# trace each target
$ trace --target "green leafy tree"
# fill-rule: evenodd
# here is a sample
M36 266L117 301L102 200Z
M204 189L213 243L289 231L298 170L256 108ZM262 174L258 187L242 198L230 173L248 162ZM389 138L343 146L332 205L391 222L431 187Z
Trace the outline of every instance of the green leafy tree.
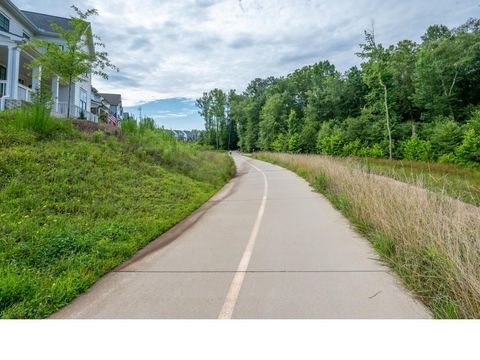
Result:
M91 25L88 21L89 17L98 15L97 9L90 9L83 12L75 6L71 6L77 15L71 18L69 22L69 28L65 29L57 24L51 23L52 29L59 34L61 44L56 43L38 38L33 38L23 47L38 50L40 55L31 62L29 66L41 66L42 72L46 76L51 76L58 75L62 83L68 84L69 91L68 96L67 117L70 117L71 90L73 82L78 81L85 81L90 74L96 75L108 80L108 74L105 72L109 69L118 71L117 67L111 63L108 57L108 53L104 51L105 45L102 43L100 38L92 33ZM103 49L101 51L95 50L99 48Z
M416 90L414 98L418 106L423 107L431 118L440 115L448 115L453 118L457 118L457 106L463 101L462 97L468 98L467 93L473 90L478 94L479 90L478 84L472 84L470 79L480 79L480 56L479 52L480 34L476 21L473 20L457 29L450 30L443 26L433 26L428 29L426 34L423 38L424 42L418 56L416 67Z
M405 40L398 43L392 53L391 66L396 96L396 112L398 113L400 120L406 121L419 119L419 110L413 100L415 92L415 76L417 56L419 49L419 45L412 41L408 40Z
M288 142L287 151L295 153L300 152L301 149L300 144L300 133L301 125L300 120L297 115L297 113L293 108L290 112L287 123L288 123L288 127L287 142Z
M287 117L289 109L288 94L285 92L280 94L276 94L269 98L261 110L259 129L259 145L262 150L271 150L273 141L277 138L278 135L286 133L287 127Z
M201 98L196 99L196 105L199 109L198 113L204 118L205 126L205 132L203 136L203 143L211 146L215 146L217 137L216 134L216 125L214 122L214 116L212 103L213 103L211 92L210 93L204 92Z
M389 159L393 159L393 147L392 128L391 109L394 96L393 93L393 74L391 65L392 53L392 48L385 49L381 44L377 44L374 30L370 31L365 31L365 43L360 45L362 50L358 55L368 61L362 65L364 72L364 76L365 82L371 90L370 99L376 103L381 103L383 108L383 113L385 117L388 139Z

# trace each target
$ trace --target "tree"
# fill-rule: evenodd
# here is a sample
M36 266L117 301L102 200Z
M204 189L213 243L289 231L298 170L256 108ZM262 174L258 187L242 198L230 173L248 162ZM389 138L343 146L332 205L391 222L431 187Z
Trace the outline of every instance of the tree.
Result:
M392 48L386 49L380 44L376 44L375 34L374 30L369 31L365 31L365 43L360 45L362 50L358 55L362 58L368 60L363 65L365 82L372 91L371 96L372 100L377 101L381 100L383 107L386 122L389 148L389 159L393 159L393 146L391 120L391 113L390 104L393 96L391 92L393 77L392 70L390 64L392 52ZM379 96L380 90L383 94Z
M459 105L467 99L478 103L478 96L480 89L478 82L480 78L480 54L479 50L480 36L478 21L473 19L457 29L450 30L444 26L433 26L429 28L423 38L424 42L419 53L416 65L416 79L415 83L416 89L415 100L417 105L425 109L429 118L441 115L447 115L455 119L464 107Z
M59 34L61 45L56 43L38 38L33 38L23 47L38 50L40 55L31 62L30 66L40 66L43 73L47 76L52 76L59 75L61 83L68 84L69 89L68 98L68 102L67 117L70 118L71 91L73 82L78 81L85 80L88 74L98 75L105 79L108 79L107 69L119 71L117 67L111 63L108 57L108 53L104 51L97 51L96 48L106 48L99 37L93 34L90 23L87 21L90 17L98 14L97 9L89 9L83 12L75 6L71 6L77 15L71 18L69 22L69 28L65 29L57 24L51 23L52 29Z
M213 121L213 110L211 105L212 101L211 93L204 92L201 98L196 100L196 105L199 109L198 113L204 118L205 124L205 134L203 140L209 145L214 145L216 136Z
M393 76L394 86L396 89L396 110L401 120L406 121L419 119L419 109L415 105L413 100L415 92L415 77L417 56L420 47L414 42L409 40L405 40L398 43L392 54L391 67Z
M259 145L262 150L272 150L272 145L277 136L286 132L287 128L287 118L289 109L288 98L288 93L276 94L269 98L261 110L259 128Z
M358 67L352 67L343 75L343 85L341 89L340 100L340 105L341 117L344 118L355 117L360 116L362 108L366 105L365 99L368 92L368 88L363 79L363 73Z

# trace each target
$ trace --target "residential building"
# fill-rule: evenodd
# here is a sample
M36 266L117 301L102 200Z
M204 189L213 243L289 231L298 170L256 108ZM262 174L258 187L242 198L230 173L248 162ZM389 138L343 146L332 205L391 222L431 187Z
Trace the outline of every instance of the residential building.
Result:
M104 98L106 102L110 105L110 113L118 119L121 120L123 117L123 113L122 98L121 94L101 93L99 93L100 96Z
M93 87L92 86L91 97L91 112L96 115L101 119L106 122L111 111L111 105L107 102L105 98L99 94L97 90Z
M0 109L19 107L24 102L31 102L33 92L40 88L40 82L52 91L54 104L53 111L56 116L66 116L69 105L71 116L78 117L83 115L88 119L93 121L97 120L96 115L91 114L91 74L87 74L85 81L74 82L71 91L70 106L68 102L68 87L58 76L48 79L44 78L40 67L31 69L27 66L39 53L33 50L21 50L21 45L25 44L32 36L55 43L59 46L63 46L61 37L52 28L51 24L54 23L66 29L70 27L70 19L44 14L20 10L9 0L0 0ZM94 51L92 38L91 47L85 51Z
M198 130L166 130L171 133L174 138L180 141L190 142L194 142L199 141L201 137L202 131Z

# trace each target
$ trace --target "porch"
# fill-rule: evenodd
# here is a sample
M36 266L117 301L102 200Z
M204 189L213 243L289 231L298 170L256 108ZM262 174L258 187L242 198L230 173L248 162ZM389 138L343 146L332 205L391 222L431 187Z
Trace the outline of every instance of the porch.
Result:
M13 47L5 45L0 45L0 97L6 97L17 100L31 102L34 89L39 86L40 76L40 69L36 68L31 69L26 65L34 58L34 54L26 51L22 51L17 47ZM16 81L9 81L13 78L18 80ZM12 77L8 75L13 74Z
M34 94L41 86L52 94L52 115L58 117L67 117L68 113L68 86L63 86L60 82L60 78L56 76L49 78L42 77L42 71L41 67L28 67L29 64L38 54L33 51L20 49L18 45L9 43L0 42L0 110L4 110L7 108L6 104L10 105L8 108L21 106L22 102L32 102ZM84 118L90 121L98 122L98 116L92 114L86 106L81 107L75 104L75 94L73 90L70 102L70 117Z

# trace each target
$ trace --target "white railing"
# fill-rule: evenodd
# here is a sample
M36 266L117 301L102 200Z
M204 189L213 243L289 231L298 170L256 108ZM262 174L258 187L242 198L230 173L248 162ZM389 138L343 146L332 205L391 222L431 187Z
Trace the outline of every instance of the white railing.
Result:
M8 82L5 80L0 80L0 97L2 97L6 96L7 90L7 86Z
M19 84L18 87L18 100L23 100L31 103L32 99L33 90L23 85Z
M94 122L98 122L98 116L89 112L85 110L82 111L82 110L79 106L72 104L70 106L70 112L69 116L72 118L81 118L83 112L83 116L86 120ZM63 117L67 117L68 115L68 103L66 102L58 102L55 109L54 108L54 113L56 116Z

